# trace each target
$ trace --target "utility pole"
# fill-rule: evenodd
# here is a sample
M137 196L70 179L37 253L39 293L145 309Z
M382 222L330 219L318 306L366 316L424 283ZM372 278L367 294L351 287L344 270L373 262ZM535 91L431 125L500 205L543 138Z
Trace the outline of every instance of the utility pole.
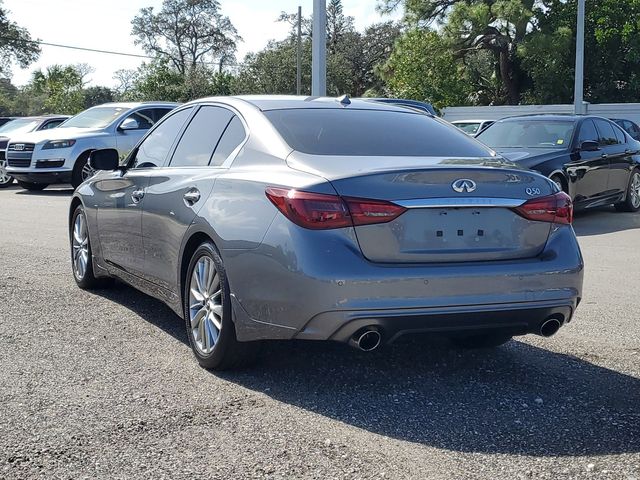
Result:
M302 7L298 5L297 26L297 62L296 85L296 94L301 96L301 65L302 55L301 48L302 50L301 35L302 11Z
M584 34L585 12L585 0L578 0L577 21L576 50L575 73L574 96L574 110L575 114L581 114L586 113L585 111L583 99L584 77Z
M312 96L326 96L326 0L314 0L313 7L312 53Z

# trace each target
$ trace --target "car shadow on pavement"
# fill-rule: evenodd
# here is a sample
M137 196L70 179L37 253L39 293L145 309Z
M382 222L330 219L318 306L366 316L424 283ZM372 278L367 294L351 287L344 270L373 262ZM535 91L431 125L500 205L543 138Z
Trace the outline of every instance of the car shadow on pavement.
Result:
M577 236L586 236L597 235L633 229L640 229L640 212L632 213L618 212L612 207L602 207L577 213L574 219L573 226Z
M604 455L640 452L640 379L598 366L583 359L554 352L516 340L494 350L465 351L451 348L443 339L422 336L403 339L379 351L364 353L343 345L330 342L279 341L265 343L257 364L246 370L211 374L277 400L370 432L402 440L454 451L542 456ZM188 345L183 323L172 311L159 302L128 287L98 292L103 296L125 306L170 335ZM596 354L584 351L584 358L597 358Z

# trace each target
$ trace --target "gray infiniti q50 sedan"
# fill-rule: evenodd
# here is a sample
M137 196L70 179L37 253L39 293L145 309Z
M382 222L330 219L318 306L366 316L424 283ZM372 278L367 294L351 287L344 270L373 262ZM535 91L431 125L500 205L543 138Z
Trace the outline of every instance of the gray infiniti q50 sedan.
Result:
M402 335L418 332L444 333L458 345L470 347L498 346L516 335L532 333L549 336L570 320L581 298L583 262L573 229L571 200L549 179L503 160L482 144L433 116L397 106L362 100L292 97L247 97L204 98L177 108L151 129L120 165L116 150L96 150L90 163L99 173L79 186L70 204L69 223L73 275L80 288L100 287L114 276L163 301L184 319L193 352L201 365L215 370L236 367L253 358L260 339L335 340L369 351Z

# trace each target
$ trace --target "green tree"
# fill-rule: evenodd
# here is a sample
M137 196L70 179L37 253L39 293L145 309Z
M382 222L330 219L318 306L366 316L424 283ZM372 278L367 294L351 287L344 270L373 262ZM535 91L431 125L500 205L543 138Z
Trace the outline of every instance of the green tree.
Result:
M52 65L43 72L39 69L33 72L31 81L26 88L27 93L41 100L44 113L74 114L84 109L84 95L83 90L85 83L86 67L77 65Z
M94 86L83 89L84 103L84 109L88 108L105 103L111 102L115 101L115 96L113 90L107 87L101 86Z
M433 23L438 24L456 56L464 60L473 55L477 63L478 59L491 60L502 87L501 92L492 99L492 103L505 103L516 104L520 102L522 90L527 81L526 74L522 71L517 53L518 48L534 28L534 8L537 4L536 0L382 0L380 6L383 11L390 11L402 4L405 9L407 22L414 27L423 27ZM476 56L478 51L489 52L490 56Z
M25 68L39 57L40 51L39 45L33 41L28 31L8 18L8 11L2 5L2 0L0 0L0 76L10 76L11 64L15 61L21 68Z
M628 102L640 102L640 0L586 0L585 33L585 99L593 103ZM522 65L532 79L532 86L527 95L527 101L547 103L569 103L573 101L573 82L575 58L575 44L576 2L545 0L536 13L538 30L530 35L518 50Z
M135 43L141 46L148 54L156 56L161 60L165 60L183 76L208 63L216 62L220 72L224 65L233 59L236 49L236 44L240 39L235 28L229 19L220 13L219 1L214 0L164 0L159 12L155 13L153 7L143 8L132 21L132 35L136 38Z
M449 105L465 105L471 102L472 92L470 83L465 75L465 68L460 59L455 56L447 41L435 30L415 28L408 31L396 42L394 50L387 62L380 69L383 77L391 94L396 97L407 98L430 102L439 108Z

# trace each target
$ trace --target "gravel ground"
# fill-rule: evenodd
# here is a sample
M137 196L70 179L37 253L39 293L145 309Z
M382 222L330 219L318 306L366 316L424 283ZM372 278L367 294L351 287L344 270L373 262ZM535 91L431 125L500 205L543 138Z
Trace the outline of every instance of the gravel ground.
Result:
M0 478L258 478L583 479L640 479L640 268L640 214L617 214L607 209L581 215L575 222L587 265L584 299L573 322L550 340L529 336L490 352L463 352L426 338L406 340L378 353L364 354L341 345L289 342L268 344L258 365L241 373L212 374L198 367L191 354L181 321L161 303L125 286L91 293L78 290L71 276L66 231L69 190L54 187L34 195L12 188L0 191L0 447Z

